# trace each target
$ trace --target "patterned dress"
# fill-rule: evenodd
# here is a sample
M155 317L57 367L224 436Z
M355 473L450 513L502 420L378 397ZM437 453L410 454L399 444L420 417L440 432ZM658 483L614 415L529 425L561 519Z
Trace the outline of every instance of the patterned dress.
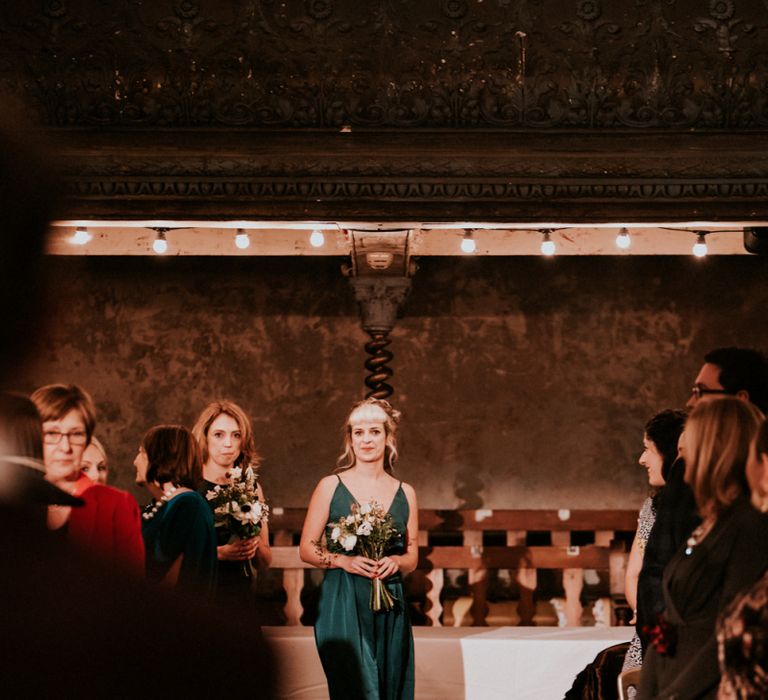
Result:
M721 680L717 698L721 700L756 700L768 697L768 572L758 582L743 595L737 596L724 611L718 622L717 630L718 654L721 673Z
M656 512L654 506L652 497L648 497L644 502L639 513L636 538L641 554L644 554L645 548L652 528L656 518ZM622 672L636 668L642 667L642 648L640 640L636 632L632 639L623 664Z

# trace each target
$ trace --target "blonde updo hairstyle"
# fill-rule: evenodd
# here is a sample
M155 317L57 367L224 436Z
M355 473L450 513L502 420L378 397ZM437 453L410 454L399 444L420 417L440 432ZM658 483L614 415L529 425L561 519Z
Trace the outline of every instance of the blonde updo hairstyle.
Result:
M388 401L382 399L368 398L354 404L346 421L343 430L344 435L343 452L337 460L336 472L345 471L355 466L356 460L352 445L352 429L354 424L362 422L382 422L385 430L384 470L391 475L394 470L394 464L398 457L396 434L401 415L400 411L394 409Z
M752 404L734 397L725 397L699 403L690 414L685 427L685 442L686 480L691 487L702 517L718 517L741 496L749 494L749 488L746 477L746 466L749 456L750 446L756 435L763 417L761 412Z

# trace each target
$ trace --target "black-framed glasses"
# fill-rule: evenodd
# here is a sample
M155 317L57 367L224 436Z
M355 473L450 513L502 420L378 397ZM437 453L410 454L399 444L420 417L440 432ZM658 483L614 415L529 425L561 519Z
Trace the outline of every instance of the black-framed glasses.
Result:
M70 445L74 445L78 446L85 445L87 441L87 435L86 431L78 430L63 432L55 430L43 431L43 442L46 444L58 444L64 436L66 436Z
M732 393L724 389L713 389L702 386L697 384L691 388L691 395L697 399L699 399L705 395L720 395L729 394Z

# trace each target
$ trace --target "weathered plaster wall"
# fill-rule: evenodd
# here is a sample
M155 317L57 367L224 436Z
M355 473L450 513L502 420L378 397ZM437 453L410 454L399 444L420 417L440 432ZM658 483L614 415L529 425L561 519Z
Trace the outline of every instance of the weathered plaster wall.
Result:
M635 508L644 496L644 473L636 464L644 421L658 409L682 405L705 351L721 344L742 344L768 349L766 260L757 257L711 259L604 257L545 260L537 258L422 258L404 316L393 335L395 403L404 411L399 474L416 486L423 507L584 507ZM263 483L274 506L305 506L316 480L331 469L340 444L340 426L350 403L362 395L364 336L348 282L339 274L340 259L302 258L110 259L48 258L51 285L48 325L35 356L17 378L17 388L27 391L50 381L79 382L94 394L100 413L99 433L111 452L115 485L132 489L132 459L142 433L156 422L191 423L206 401L224 395L242 404L253 417L258 444L264 457Z

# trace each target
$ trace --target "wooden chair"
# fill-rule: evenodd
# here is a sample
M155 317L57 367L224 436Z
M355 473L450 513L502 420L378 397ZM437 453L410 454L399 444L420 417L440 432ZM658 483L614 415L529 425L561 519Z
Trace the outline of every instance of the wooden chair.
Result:
M629 689L632 688L637 692L639 687L641 672L641 668L635 668L621 673L618 678L618 682L619 700L630 700Z

